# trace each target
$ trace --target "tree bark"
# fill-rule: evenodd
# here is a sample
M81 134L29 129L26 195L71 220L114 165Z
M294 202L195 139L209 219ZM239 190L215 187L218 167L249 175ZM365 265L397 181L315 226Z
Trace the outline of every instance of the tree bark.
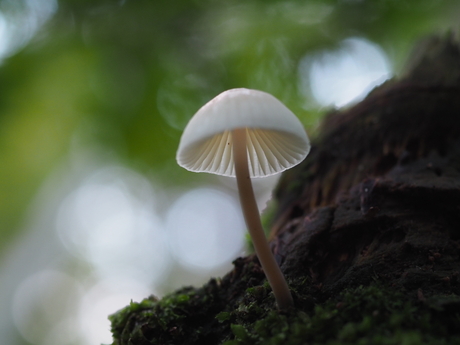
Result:
M200 289L184 288L160 301L152 297L134 304L111 316L115 344L297 344L313 343L322 344L423 344L460 344L460 110L460 49L452 34L443 37L431 37L417 47L403 76L398 80L392 80L372 91L365 100L350 109L329 114L323 123L309 155L301 165L284 174L276 193L277 207L271 234L271 246L292 290L296 309L285 313L276 310L273 297L256 257L252 256L235 260L235 269L221 279L213 280Z

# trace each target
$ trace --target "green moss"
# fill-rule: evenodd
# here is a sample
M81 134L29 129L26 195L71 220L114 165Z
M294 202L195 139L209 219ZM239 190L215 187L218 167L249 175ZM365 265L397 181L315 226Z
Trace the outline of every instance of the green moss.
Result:
M262 344L275 345L326 344L330 345L341 344L377 345L460 344L460 297L455 295L445 296L432 296L426 300L420 301L395 290L377 283L370 286L345 290L339 295L324 302L313 304L311 308L282 313L273 308L274 302L270 288L266 285L254 286L245 290L242 297L233 305L222 303L217 298L219 287L215 282L213 288L205 287L201 289L183 289L158 301L153 298L146 299L140 303L132 303L127 307L110 317L115 341L113 345L174 344L196 344L253 345ZM308 296L300 296L301 287L298 286L295 293L297 301L308 299Z
M120 338L122 332L124 327L131 315L142 312L142 311L151 309L158 304L158 300L153 296L143 300L139 303L131 301L129 306L128 306L113 314L109 316L110 322L111 320L113 337L116 338Z
M114 345L131 344L141 345L148 344L193 344L215 339L216 335L220 333L219 324L214 318L216 311L222 308L216 294L218 283L213 279L205 288L197 289L189 287L182 289L159 300L153 297L146 299L139 303L133 303L109 317L112 324L112 331L114 339Z
M227 345L239 345L262 344L276 345L315 344L370 344L383 345L402 344L406 345L419 344L460 344L460 308L456 309L452 308L453 313L440 315L428 304L409 300L401 293L396 292L378 285L374 285L346 291L336 298L316 306L310 315L302 311L298 311L283 315L274 310L270 311L262 318L253 323L245 324L231 324L234 339L223 343ZM457 306L459 300L458 296L452 296L448 299ZM432 298L437 299L446 300L445 296Z

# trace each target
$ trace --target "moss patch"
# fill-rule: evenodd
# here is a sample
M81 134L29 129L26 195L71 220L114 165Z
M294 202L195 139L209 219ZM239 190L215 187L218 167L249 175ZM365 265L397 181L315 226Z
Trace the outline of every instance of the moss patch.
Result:
M401 293L396 292L378 285L374 285L367 287L359 287L355 289L346 291L339 296L315 307L313 313L309 314L299 311L284 316L275 311L271 311L262 319L248 325L232 324L231 328L234 335L234 340L225 342L224 345L269 344L274 345L281 344L385 344L460 344L460 309L456 308L460 300L459 296L433 296L430 303L410 301ZM433 306L447 300L449 306L444 305L443 310L451 309L451 313L439 314Z
M265 285L247 289L243 299L235 308L216 304L221 308L216 308L215 295L211 289L184 289L161 300L147 299L140 303L134 303L110 317L115 340L114 345L131 344L201 344L248 345L259 344L282 345L307 344L399 344L460 344L460 297L455 295L445 296L433 296L427 299L409 298L404 294L379 283L375 283L367 287L362 286L346 290L337 296L321 303L317 303L309 310L293 310L284 314L272 308L273 302L269 288Z
M215 319L216 313L222 308L217 292L218 282L213 280L202 289L184 288L160 300L152 296L139 303L133 303L109 317L112 324L112 331L114 339L113 345L132 344L140 345L149 344L182 344L217 343L220 335L219 321Z

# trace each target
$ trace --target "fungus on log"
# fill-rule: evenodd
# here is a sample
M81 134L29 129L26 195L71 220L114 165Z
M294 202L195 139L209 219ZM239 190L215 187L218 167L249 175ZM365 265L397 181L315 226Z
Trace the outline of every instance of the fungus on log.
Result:
M236 260L234 269L221 279L213 279L201 288L184 288L158 301L153 297L132 305L111 316L115 344L279 344L332 343L355 344L446 343L460 345L460 47L452 35L429 38L412 58L404 76L388 82L374 90L366 99L352 108L331 114L326 118L307 158L302 164L284 174L276 192L277 208L272 229L271 247L292 289L296 310L281 312L274 308L274 300L256 257L252 256Z

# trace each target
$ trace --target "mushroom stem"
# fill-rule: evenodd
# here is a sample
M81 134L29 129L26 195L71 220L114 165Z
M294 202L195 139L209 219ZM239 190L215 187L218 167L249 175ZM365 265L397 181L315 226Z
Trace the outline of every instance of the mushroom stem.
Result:
M271 251L268 243L261 223L259 211L255 198L249 172L246 140L247 142L246 128L232 129L233 153L234 163L240 202L247 227L253 242L254 247L265 274L272 288L279 309L286 309L293 306L293 299L285 279Z

